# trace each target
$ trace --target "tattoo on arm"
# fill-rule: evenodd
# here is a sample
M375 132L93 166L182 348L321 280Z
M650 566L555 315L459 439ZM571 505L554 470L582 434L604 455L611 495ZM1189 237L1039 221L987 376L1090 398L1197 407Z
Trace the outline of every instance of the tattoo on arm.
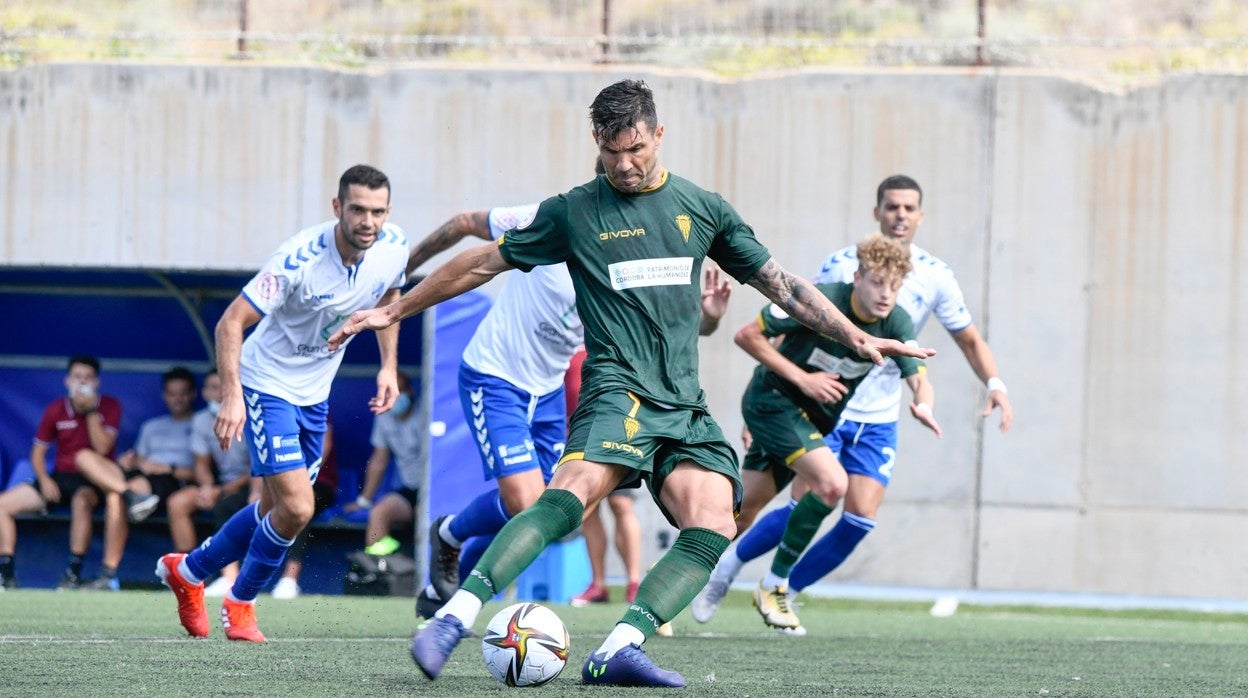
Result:
M435 255L451 247L468 235L472 235L487 240L491 239L488 218L488 211L473 211L458 214L449 219L415 245L410 253L407 269L408 275Z
M816 331L848 346L853 346L846 318L829 300L810 283L786 270L772 259L767 261L747 283L752 286L798 321Z

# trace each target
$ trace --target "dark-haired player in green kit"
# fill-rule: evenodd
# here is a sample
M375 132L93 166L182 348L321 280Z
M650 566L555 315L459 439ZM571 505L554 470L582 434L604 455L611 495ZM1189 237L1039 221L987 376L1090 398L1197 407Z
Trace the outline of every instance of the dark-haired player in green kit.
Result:
M754 592L754 604L768 625L802 634L800 622L787 599L787 575L823 521L848 489L848 475L824 440L824 435L832 432L855 389L874 366L844 346L813 332L773 303L737 332L736 343L760 363L741 400L744 420L753 438L743 463L745 498L737 527L744 532L760 508L786 487L798 472L811 487L791 513L768 575ZM915 332L908 313L895 305L904 276L911 270L909 250L877 233L857 245L858 266L853 282L816 285L859 328L872 335L913 343ZM911 357L895 357L901 375L913 392L912 415L940 437L941 430L932 413L935 395L921 360ZM775 348L768 339L783 335L783 341Z
M698 380L697 342L700 319L701 262L709 256L729 275L753 286L799 321L846 345L868 360L882 364L884 355L931 356L932 351L869 335L855 326L812 285L780 267L729 204L659 166L658 153L663 134L650 89L641 81L623 80L601 90L590 107L592 133L606 172L588 183L542 202L533 216L493 244L467 250L440 267L398 301L386 307L354 314L330 340L331 345L363 330L380 329L480 285L501 272L566 261L574 283L587 351L580 404L571 418L566 451L549 486L536 503L507 523L453 596L414 637L411 656L428 678L435 678L487 600L511 583L544 549L580 525L584 510L620 486L646 482L661 510L680 531L675 543L643 580L624 617L582 667L582 679L591 685L684 686L681 674L657 667L639 647L662 623L675 617L701 589L736 528L733 517L741 495L737 456L708 412Z

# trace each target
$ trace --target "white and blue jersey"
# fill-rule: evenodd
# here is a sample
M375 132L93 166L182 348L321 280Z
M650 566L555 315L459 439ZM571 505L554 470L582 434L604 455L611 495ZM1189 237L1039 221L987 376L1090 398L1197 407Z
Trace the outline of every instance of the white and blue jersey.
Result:
M386 223L374 244L356 265L345 266L335 246L336 219L305 229L286 241L242 290L243 296L262 316L262 320L243 343L240 376L243 385L302 406L325 402L344 353L328 351L328 338L356 311L375 307L387 291L403 286L408 252L407 239L398 227Z
M825 440L849 473L869 476L888 486L896 455L897 431L902 394L901 372L894 361L887 361L881 366L876 366L857 387L832 434L826 435ZM904 279L897 303L910 316L917 336L933 314L947 331L954 333L969 327L973 322L952 269L942 261L916 245L911 244L912 270ZM824 262L814 280L818 283L851 282L858 267L857 246L849 246L831 254Z
M328 351L328 338L356 311L375 307L387 291L404 285L408 251L407 239L398 227L385 223L374 244L355 265L345 265L335 244L336 219L303 230L282 244L242 291L243 296L263 317L242 345L240 372L248 418L248 445L252 456L252 474L260 476L306 467L313 482L319 469L327 416L327 401L333 379L341 363L344 350Z
M477 437L487 478L494 478L539 467L548 481L562 452L566 433L566 408L563 391L564 377L572 356L583 342L583 328L577 311L574 288L566 264L534 267L529 273L509 275L507 284L481 323L465 351L460 370L460 392L465 414ZM489 214L490 235L496 240L508 231L531 221L539 205L493 208Z

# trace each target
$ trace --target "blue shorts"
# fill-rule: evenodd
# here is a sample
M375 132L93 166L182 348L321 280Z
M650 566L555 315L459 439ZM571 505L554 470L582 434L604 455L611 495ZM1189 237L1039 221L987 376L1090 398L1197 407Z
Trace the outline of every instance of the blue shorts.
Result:
M247 416L247 428L244 437L251 456L252 475L261 477L306 467L311 481L315 483L321 464L324 438L327 427L328 403L324 402L304 407L296 406L283 399L244 387Z
M897 440L897 423L864 423L841 419L833 431L825 436L824 440L848 473L866 476L876 480L886 487L890 484L892 469L895 463Z
M554 467L564 450L567 431L566 405L563 386L546 395L535 396L500 378L481 373L461 363L459 371L459 390L465 418L479 445L485 478L489 480L540 468L545 483L552 478Z

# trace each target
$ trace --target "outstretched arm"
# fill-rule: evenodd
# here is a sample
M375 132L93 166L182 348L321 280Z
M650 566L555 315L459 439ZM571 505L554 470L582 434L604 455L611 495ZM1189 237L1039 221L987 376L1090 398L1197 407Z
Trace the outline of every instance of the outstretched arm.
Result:
M488 210L459 213L445 222L411 248L405 273L410 277L413 272L435 255L451 247L466 237L471 235L487 241L491 239Z
M772 259L766 262L748 282L792 317L813 330L854 350L861 357L883 365L884 356L910 356L924 359L934 355L934 350L905 344L899 341L871 336L856 327L820 292L809 282L787 271Z
M951 335L965 356L973 371L988 386L988 402L982 416L987 417L995 409L1000 408L1001 412L1000 431L1007 432L1012 424L1012 407L1004 383L1000 380L994 356L988 344L982 337L974 325L970 325Z
M377 330L385 328L441 302L481 286L498 274L512 268L502 257L497 244L489 244L466 250L436 269L427 277L395 302L385 306L354 313L342 327L330 337L328 342L330 351L336 351L346 338L366 330Z

